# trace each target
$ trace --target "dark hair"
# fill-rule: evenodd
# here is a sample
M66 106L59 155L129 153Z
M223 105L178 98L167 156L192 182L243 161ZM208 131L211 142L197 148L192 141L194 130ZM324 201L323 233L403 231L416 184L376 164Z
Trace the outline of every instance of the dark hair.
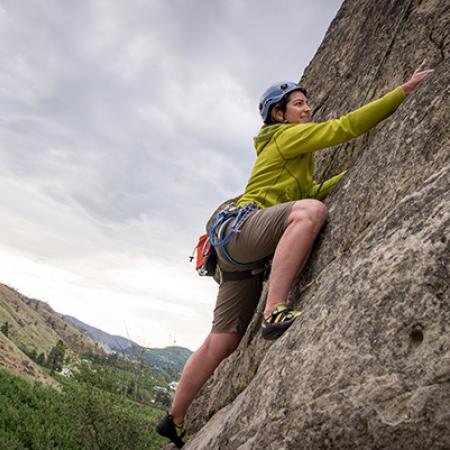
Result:
M290 93L289 95L284 96L281 101L272 106L268 112L268 116L266 121L265 122L266 125L272 125L280 122L277 121L273 119L272 114L273 109L276 108L280 109L283 113L283 115L286 111L287 104Z
M307 97L307 93L305 89L304 88L300 88L300 89L293 90L283 97L281 101L272 106L269 111L267 119L264 123L266 124L264 125L272 125L278 123L282 123L273 119L272 114L273 109L276 108L280 109L283 113L284 114L285 114L287 106L288 101L291 94L298 91L301 92Z

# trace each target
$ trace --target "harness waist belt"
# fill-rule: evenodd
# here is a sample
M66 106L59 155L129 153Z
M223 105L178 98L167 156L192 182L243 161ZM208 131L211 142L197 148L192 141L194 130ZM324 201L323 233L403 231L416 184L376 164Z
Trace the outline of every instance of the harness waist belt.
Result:
M265 268L261 268L263 269L253 270L242 271L236 272L220 271L221 276L221 280L222 282L233 281L239 281L243 280L250 279L256 276L261 275L261 276L265 274Z

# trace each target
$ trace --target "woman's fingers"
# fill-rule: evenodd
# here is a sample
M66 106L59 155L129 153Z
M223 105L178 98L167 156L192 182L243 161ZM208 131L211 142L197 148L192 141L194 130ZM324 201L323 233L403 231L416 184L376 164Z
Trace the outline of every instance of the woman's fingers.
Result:
M422 79L434 72L434 69L425 69L427 70L417 71L414 74L415 77L418 77Z
M403 84L402 86L406 94L409 95L423 80L434 72L434 69L425 69L426 63L427 63L426 58L415 71L410 80Z
M427 64L427 59L424 59L417 69L414 71L413 76L414 77L419 77L423 78L428 75L432 73L435 70L431 69L425 69L425 68Z
M420 72L423 71L426 65L427 61L427 59L425 58L420 65L416 70L414 73Z
M414 83L418 83L435 71L432 69L426 69L427 61L425 58L416 70L410 80Z

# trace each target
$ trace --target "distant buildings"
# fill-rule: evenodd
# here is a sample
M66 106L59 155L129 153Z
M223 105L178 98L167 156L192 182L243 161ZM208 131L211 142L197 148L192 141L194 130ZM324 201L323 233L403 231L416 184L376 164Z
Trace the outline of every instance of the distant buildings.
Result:
M169 390L170 389L163 387L159 386L155 386L152 388L155 393L160 394L168 394Z

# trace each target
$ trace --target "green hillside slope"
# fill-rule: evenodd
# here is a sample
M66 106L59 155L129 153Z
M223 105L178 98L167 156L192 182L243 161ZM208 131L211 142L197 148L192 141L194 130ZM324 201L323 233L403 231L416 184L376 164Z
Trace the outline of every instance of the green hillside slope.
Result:
M81 351L89 348L94 349L98 348L99 344L81 332L69 322L65 321L47 304L41 301L29 298L12 288L0 283L0 325L8 324L8 338L21 349L29 353L34 350L39 354L43 351L46 355L60 338L66 346L76 351Z

